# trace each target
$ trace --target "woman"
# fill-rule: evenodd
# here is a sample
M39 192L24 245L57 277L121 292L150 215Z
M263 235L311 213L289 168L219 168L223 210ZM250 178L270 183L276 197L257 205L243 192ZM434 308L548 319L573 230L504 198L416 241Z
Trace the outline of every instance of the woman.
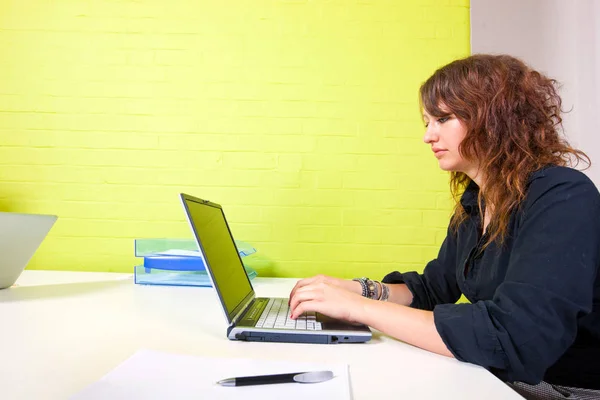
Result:
M563 398L561 393L576 393L582 398L600 398L600 212L600 196L594 184L582 173L570 167L589 160L584 153L571 147L559 134L561 103L554 82L511 56L474 55L451 63L439 69L421 86L420 95L426 129L424 142L431 147L441 169L451 172L451 191L457 200L445 240L436 259L428 263L422 274L391 272L381 283L364 278L348 281L326 276L317 276L299 281L289 295L292 319L307 311L315 311L331 316L365 324L403 341L433 352L483 366L530 398ZM463 294L471 303L454 304ZM547 397L534 397L541 390Z

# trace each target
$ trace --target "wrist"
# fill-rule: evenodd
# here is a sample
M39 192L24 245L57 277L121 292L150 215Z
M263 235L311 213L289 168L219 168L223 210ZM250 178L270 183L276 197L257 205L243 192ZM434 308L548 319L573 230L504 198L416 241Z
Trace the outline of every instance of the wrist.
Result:
M363 297L374 300L387 301L389 298L389 287L385 284L381 282L372 280L365 277L351 279L353 280L351 281L360 284L360 290L355 292Z
M373 303L373 300L362 296L357 299L357 303L355 306L351 307L351 311L350 320L358 323L367 324L368 311L367 310L369 307L369 303Z
M348 290L356 294L361 295L362 295L362 287L360 282L356 281L347 281L348 283Z

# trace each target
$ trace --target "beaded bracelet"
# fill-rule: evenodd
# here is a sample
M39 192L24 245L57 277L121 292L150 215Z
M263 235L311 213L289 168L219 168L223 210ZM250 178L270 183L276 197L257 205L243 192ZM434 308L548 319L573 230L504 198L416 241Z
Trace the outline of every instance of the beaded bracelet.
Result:
M356 281L360 283L361 285L362 290L362 294L360 294L364 297L367 297L368 293L367 282L368 278L362 277L364 278L354 278L353 281Z
M380 282L370 280L369 278L363 277L361 278L354 278L353 281L357 281L361 284L362 292L362 296L372 299L377 299L382 296L382 292L381 295L378 290L378 283Z
M376 294L376 290L377 286L373 280L367 279L366 284L367 284L368 294L367 292L367 297L371 299L375 299Z

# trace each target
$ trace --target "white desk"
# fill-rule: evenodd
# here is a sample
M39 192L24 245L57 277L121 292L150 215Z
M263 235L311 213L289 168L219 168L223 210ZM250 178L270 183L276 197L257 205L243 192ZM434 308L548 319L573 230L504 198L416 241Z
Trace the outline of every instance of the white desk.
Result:
M22 399L65 399L101 377L141 348L193 355L303 361L329 361L349 364L354 399L389 399L393 398L485 400L520 398L515 392L482 368L424 351L375 332L370 343L330 345L238 342L226 340L226 322L212 288L142 286L134 285L130 274L25 271L13 288L0 291L0 397L5 400ZM259 296L288 296L295 279L257 278L252 282Z

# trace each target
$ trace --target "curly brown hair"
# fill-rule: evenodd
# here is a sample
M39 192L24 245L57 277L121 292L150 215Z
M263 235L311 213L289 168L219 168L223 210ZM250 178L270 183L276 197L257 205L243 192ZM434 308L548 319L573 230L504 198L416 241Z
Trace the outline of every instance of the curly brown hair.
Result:
M498 238L500 243L504 241L510 216L520 205L525 198L529 176L536 171L549 165L576 166L581 162L590 165L590 159L585 153L572 147L562 135L561 101L556 80L547 77L529 67L519 59L506 55L491 55L479 54L452 62L436 71L420 88L421 107L432 116L438 118L453 114L467 126L467 134L458 148L463 159L477 162L483 179L478 197L479 209L483 211L483 205L494 207L488 229L488 238L485 247ZM454 213L450 226L455 230L467 217L459 201L462 192L472 180L463 172L451 172L450 183L451 191L455 200Z

